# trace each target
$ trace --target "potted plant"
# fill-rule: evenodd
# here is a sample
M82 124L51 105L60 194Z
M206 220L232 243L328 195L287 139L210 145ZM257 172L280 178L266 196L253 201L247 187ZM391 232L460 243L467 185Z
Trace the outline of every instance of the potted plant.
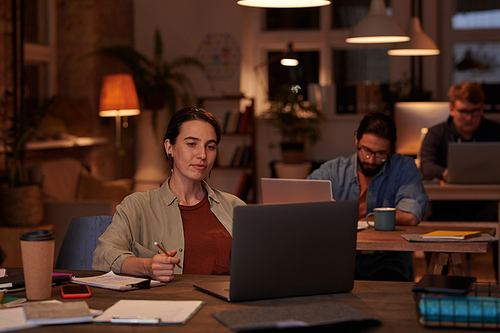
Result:
M38 185L30 183L24 166L25 146L41 120L47 111L49 106L53 102L54 97L45 102L40 108L32 111L22 110L15 112L13 106L14 100L13 95L10 91L5 91L0 102L0 115L1 125L0 132L1 136L0 139L4 154L4 170L5 174L0 189L0 198L3 220L7 225L14 226L35 226L41 223L43 216L43 208L41 188Z
M277 130L281 137L281 141L282 159L284 163L301 163L303 159L304 144L307 142L313 146L321 137L319 126L322 120L322 114L315 104L303 100L303 95L300 94L300 87L296 85L289 87L283 87L274 99L270 101L270 105L269 109L265 111L264 115L271 125Z
M127 65L133 75L142 109L152 110L152 125L156 134L156 127L158 112L166 107L171 112L176 112L178 105L181 101L182 107L195 105L194 97L194 88L188 77L184 74L178 71L180 68L192 66L198 68L205 73L205 67L196 57L181 56L169 61L163 60L163 43L159 30L156 28L154 38L154 55L153 59L149 59L144 55L137 51L132 46L116 46L101 48L95 53L111 57Z

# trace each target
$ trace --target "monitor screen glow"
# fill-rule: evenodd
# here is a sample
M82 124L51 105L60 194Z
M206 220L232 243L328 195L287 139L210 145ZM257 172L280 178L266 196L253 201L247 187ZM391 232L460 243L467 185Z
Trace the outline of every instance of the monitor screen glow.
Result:
M447 120L449 115L449 102L400 102L395 104L394 109L394 118L397 130L396 153L412 156L417 156L419 153L421 142L426 134L421 131L422 128L428 128Z

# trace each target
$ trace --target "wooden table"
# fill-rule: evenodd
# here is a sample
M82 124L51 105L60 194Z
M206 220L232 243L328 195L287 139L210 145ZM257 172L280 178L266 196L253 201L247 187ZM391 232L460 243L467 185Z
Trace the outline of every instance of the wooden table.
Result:
M410 242L404 239L401 235L406 234L424 234L439 229L438 227L429 225L417 226L396 226L396 231L377 231L372 228L364 230L358 232L356 250L401 251L419 251L432 252L431 260L428 268L428 272L434 274L441 274L443 266L449 261L452 267L452 270L455 275L463 275L460 253L486 253L490 244L489 242ZM477 230L494 236L497 229L491 228L474 228ZM447 227L447 230L466 230L471 229L466 227Z
M453 222L443 221L439 221L426 222L426 224L430 224L442 226L464 226L476 228L479 227L496 228L496 235L500 235L500 184L449 184L441 181L439 184L424 184L424 187L427 193L429 201L497 201L498 203L498 221L494 222L483 222L469 221L465 222L461 221ZM500 267L500 247L495 245L496 251L496 256L497 260L496 264L496 268Z
M196 315L184 326L144 326L101 324L82 324L43 326L17 331L29 333L54 332L97 332L104 331L108 333L147 332L232 332L212 317L211 313L218 311L250 308L325 303L337 303L346 304L364 312L381 321L382 325L364 330L362 332L429 332L428 329L418 324L414 296L411 290L414 284L413 282L355 281L353 292L346 293L301 297L283 298L279 299L245 302L229 303L206 294L194 289L191 285L204 281L218 281L227 280L229 276L212 276L178 275L173 281L164 286L148 289L123 292L90 287L92 294L90 298L85 299L91 309L105 309L121 299L176 300L202 300L207 302ZM62 300L57 285L52 290L52 298L67 302L72 300ZM101 274L93 271L72 271L80 276L87 276ZM13 296L24 297L24 291L10 294ZM440 329L439 332L460 332L452 329ZM467 330L467 332L480 332L473 330ZM57 272L69 272L59 270Z

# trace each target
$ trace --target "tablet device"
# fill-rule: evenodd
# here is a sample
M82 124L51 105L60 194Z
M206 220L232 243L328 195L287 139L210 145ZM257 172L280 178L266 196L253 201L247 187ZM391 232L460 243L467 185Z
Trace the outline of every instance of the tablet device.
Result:
M465 295L471 290L476 279L475 277L465 276L448 276L442 275L424 274L420 281L416 283L413 289L414 292L423 293L444 294L449 295L460 296Z

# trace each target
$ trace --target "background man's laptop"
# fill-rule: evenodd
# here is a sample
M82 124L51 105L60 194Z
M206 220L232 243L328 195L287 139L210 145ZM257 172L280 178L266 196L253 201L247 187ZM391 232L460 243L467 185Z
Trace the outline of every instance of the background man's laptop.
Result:
M354 281L354 271L356 247L358 207L359 203L355 201L332 202L324 202L289 204L239 206L235 208L234 213L230 276L227 281L221 282L197 283L195 287L214 296L230 301L238 301L345 292L352 290Z
M453 142L448 144L448 159L447 163L449 172L448 177L450 183L457 183L461 184L474 183L478 184L485 183L500 183L500 142L465 142L459 143Z
M332 188L330 180L318 180L296 179L270 178L261 178L262 203L266 204L289 203L309 202L328 201L332 201Z

